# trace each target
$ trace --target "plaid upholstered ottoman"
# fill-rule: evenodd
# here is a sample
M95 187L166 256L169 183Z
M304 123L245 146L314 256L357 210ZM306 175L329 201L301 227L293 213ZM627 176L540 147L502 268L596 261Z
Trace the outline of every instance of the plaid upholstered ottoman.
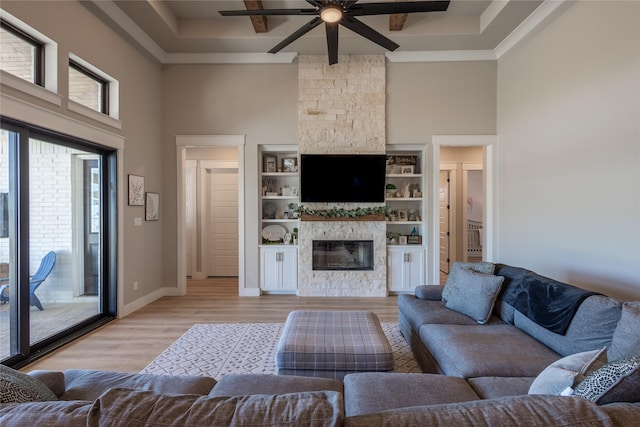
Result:
M339 379L350 373L370 371L389 371L394 369L394 361L391 347L383 331L377 316L373 313L364 311L294 311L289 314L277 346L275 361L277 374L334 378Z

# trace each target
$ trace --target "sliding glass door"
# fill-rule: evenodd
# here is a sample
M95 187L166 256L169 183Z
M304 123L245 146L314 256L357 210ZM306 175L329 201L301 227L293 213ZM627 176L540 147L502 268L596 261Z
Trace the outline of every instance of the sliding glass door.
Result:
M53 134L21 124L3 122L0 134L0 308L0 360L11 365L22 365L43 352L113 318L115 314L114 298L115 290L115 259L111 259L115 242L115 229L110 211L115 209L114 177L115 153L91 143Z

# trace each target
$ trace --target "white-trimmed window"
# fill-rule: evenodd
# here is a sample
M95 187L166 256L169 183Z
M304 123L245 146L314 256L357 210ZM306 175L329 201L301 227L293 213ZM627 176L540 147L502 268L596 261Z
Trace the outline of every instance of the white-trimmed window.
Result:
M93 110L109 115L109 81L74 60L69 60L69 99Z
M5 71L34 84L44 87L44 43L31 35L15 26L3 19L0 19L0 68Z
M73 53L69 53L68 77L69 89L68 95L69 99L68 108L72 111L121 129L121 125L119 121L119 81Z

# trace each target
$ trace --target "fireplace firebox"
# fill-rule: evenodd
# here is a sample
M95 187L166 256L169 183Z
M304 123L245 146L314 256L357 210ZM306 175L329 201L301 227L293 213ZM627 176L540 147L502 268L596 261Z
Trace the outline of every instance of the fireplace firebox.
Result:
M374 270L373 240L312 240L312 270Z

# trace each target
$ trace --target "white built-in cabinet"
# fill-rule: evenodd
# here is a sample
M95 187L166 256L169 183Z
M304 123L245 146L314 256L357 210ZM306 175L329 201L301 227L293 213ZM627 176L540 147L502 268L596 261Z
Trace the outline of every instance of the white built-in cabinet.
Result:
M396 293L409 293L414 292L416 286L425 285L425 249L421 246L412 246L389 245L387 248L387 283L389 292Z
M296 214L291 210L290 205L299 205L299 160L296 145L261 145L259 149L260 169L259 178L259 214L260 234L259 238L260 264L260 287L262 291L269 292L296 293L297 289L297 235L299 224L299 220Z
M426 229L425 178L425 152L423 146L401 145L387 145L387 167L385 183L385 202L389 209L386 225L387 233L387 281L389 293L413 292L416 286L425 284L426 246L425 233Z
M297 288L297 248L290 245L265 245L260 248L260 286L263 291L277 293L289 293L296 292Z

